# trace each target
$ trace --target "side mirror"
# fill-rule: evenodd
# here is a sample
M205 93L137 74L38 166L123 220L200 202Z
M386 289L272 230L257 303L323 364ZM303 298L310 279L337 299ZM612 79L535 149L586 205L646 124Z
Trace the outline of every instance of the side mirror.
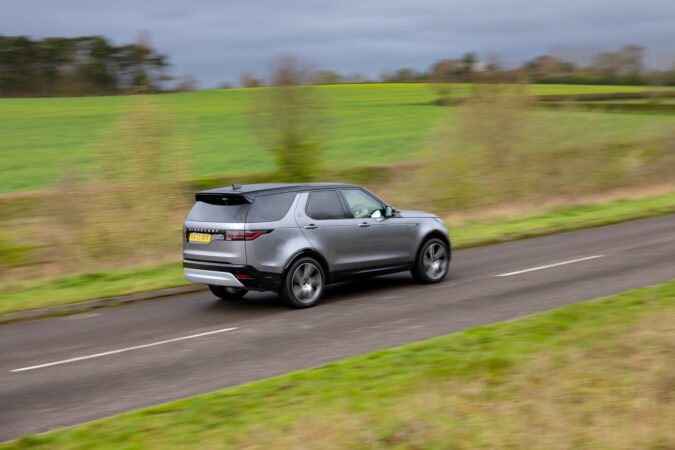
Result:
M393 216L395 212L395 209L392 207L388 205L387 205L385 209L384 215L388 218Z

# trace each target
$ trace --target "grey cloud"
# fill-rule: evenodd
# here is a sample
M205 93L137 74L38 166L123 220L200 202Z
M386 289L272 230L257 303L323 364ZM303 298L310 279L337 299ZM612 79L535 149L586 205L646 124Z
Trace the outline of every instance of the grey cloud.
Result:
M314 61L319 67L348 72L358 71L374 77L383 71L409 66L424 70L436 59L459 56L466 51L474 51L481 55L494 51L515 64L545 52L553 45L563 43L610 48L629 43L660 47L675 45L675 4L670 0L648 0L641 2L622 0L574 0L551 2L539 0L484 0L462 1L425 0L344 0L329 2L310 0L191 1L161 0L103 2L90 0L25 0L3 4L0 19L0 33L10 35L24 34L38 37L101 34L118 43L134 41L140 31L150 31L154 46L171 57L173 75L194 75L205 88L225 81L236 81L240 72L250 69L263 76L270 59L279 54L293 53Z

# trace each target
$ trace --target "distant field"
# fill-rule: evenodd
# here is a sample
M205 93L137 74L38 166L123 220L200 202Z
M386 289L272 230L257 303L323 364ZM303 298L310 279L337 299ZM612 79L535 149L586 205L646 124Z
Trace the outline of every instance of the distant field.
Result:
M129 97L84 97L80 98L0 99L0 193L48 188L66 168L75 167L85 171L94 166L92 151L101 132L110 127L130 102ZM334 124L324 159L326 164L344 166L385 163L423 158L423 142L429 131L450 110L428 104L437 97L425 84L324 85L318 89L331 102ZM253 89L232 89L161 95L152 97L174 114L177 131L184 136L192 154L192 172L194 176L220 175L270 171L275 161L257 143L247 124L247 105L251 97L261 91ZM553 115L560 124L558 144L580 145L589 143L644 138L675 127L675 117L664 115L607 114L599 112L542 111L536 114ZM529 87L532 94L565 94L599 92L640 91L646 87L633 86L533 85ZM455 85L450 94L454 96L467 96L470 92L468 85Z

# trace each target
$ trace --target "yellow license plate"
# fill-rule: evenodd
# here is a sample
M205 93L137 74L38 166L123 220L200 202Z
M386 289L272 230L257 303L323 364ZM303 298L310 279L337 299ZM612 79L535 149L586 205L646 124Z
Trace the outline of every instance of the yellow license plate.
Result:
M189 240L189 242L193 242L208 243L210 242L211 235L210 234L200 233L190 233Z

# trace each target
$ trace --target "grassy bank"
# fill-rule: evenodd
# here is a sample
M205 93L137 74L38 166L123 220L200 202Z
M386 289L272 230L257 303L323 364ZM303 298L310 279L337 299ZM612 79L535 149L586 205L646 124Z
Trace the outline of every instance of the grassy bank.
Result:
M460 333L360 356L319 367L142 410L48 434L23 438L7 448L182 448L352 448L672 448L675 444L673 388L675 301L675 280L660 285L636 290L615 296L571 305L556 310L508 322L473 328Z
M95 168L95 146L102 132L110 128L117 119L124 115L130 104L129 97L84 97L68 98L0 99L0 168L0 193L50 188L66 167L87 173ZM331 103L332 128L323 161L326 166L358 166L420 159L424 138L437 122L447 114L447 109L429 104L437 95L425 84L324 85L317 90ZM176 121L174 132L183 136L189 148L193 177L267 172L274 169L274 158L262 149L249 128L247 111L251 98L259 91L255 89L230 89L178 94L157 95L153 97ZM573 136L572 145L591 144L595 141L612 142L648 137L675 123L675 117L666 115L641 116L588 112L584 116L564 111L546 111L569 132L563 132L563 136ZM639 86L532 85L527 88L531 94L575 94L601 92L629 92L645 89ZM453 85L452 96L468 96L471 92L470 85Z
M531 214L525 217L515 217L508 213L481 218L471 218L471 213L467 213L462 217L446 219L450 227L454 245L458 248L467 248L556 233L619 223L632 220L657 216L666 214L675 213L675 192L643 198L626 198L606 202L573 206L560 206L541 209L540 213Z
M454 248L458 249L579 229L616 223L675 212L675 192L642 198L625 199L581 206L570 206L549 208L518 218L498 215L476 218L469 215L461 217L450 217L447 221L450 228ZM73 275L47 280L33 280L0 286L0 314L16 311L76 302L176 286L185 284L177 255L176 260L165 264L118 270Z
M176 261L148 266L131 267L124 269L75 274L49 279L39 279L20 282L5 287L5 292L0 291L0 314L16 311L73 303L100 298L104 298L177 286L187 284L183 276L180 260L177 257Z

